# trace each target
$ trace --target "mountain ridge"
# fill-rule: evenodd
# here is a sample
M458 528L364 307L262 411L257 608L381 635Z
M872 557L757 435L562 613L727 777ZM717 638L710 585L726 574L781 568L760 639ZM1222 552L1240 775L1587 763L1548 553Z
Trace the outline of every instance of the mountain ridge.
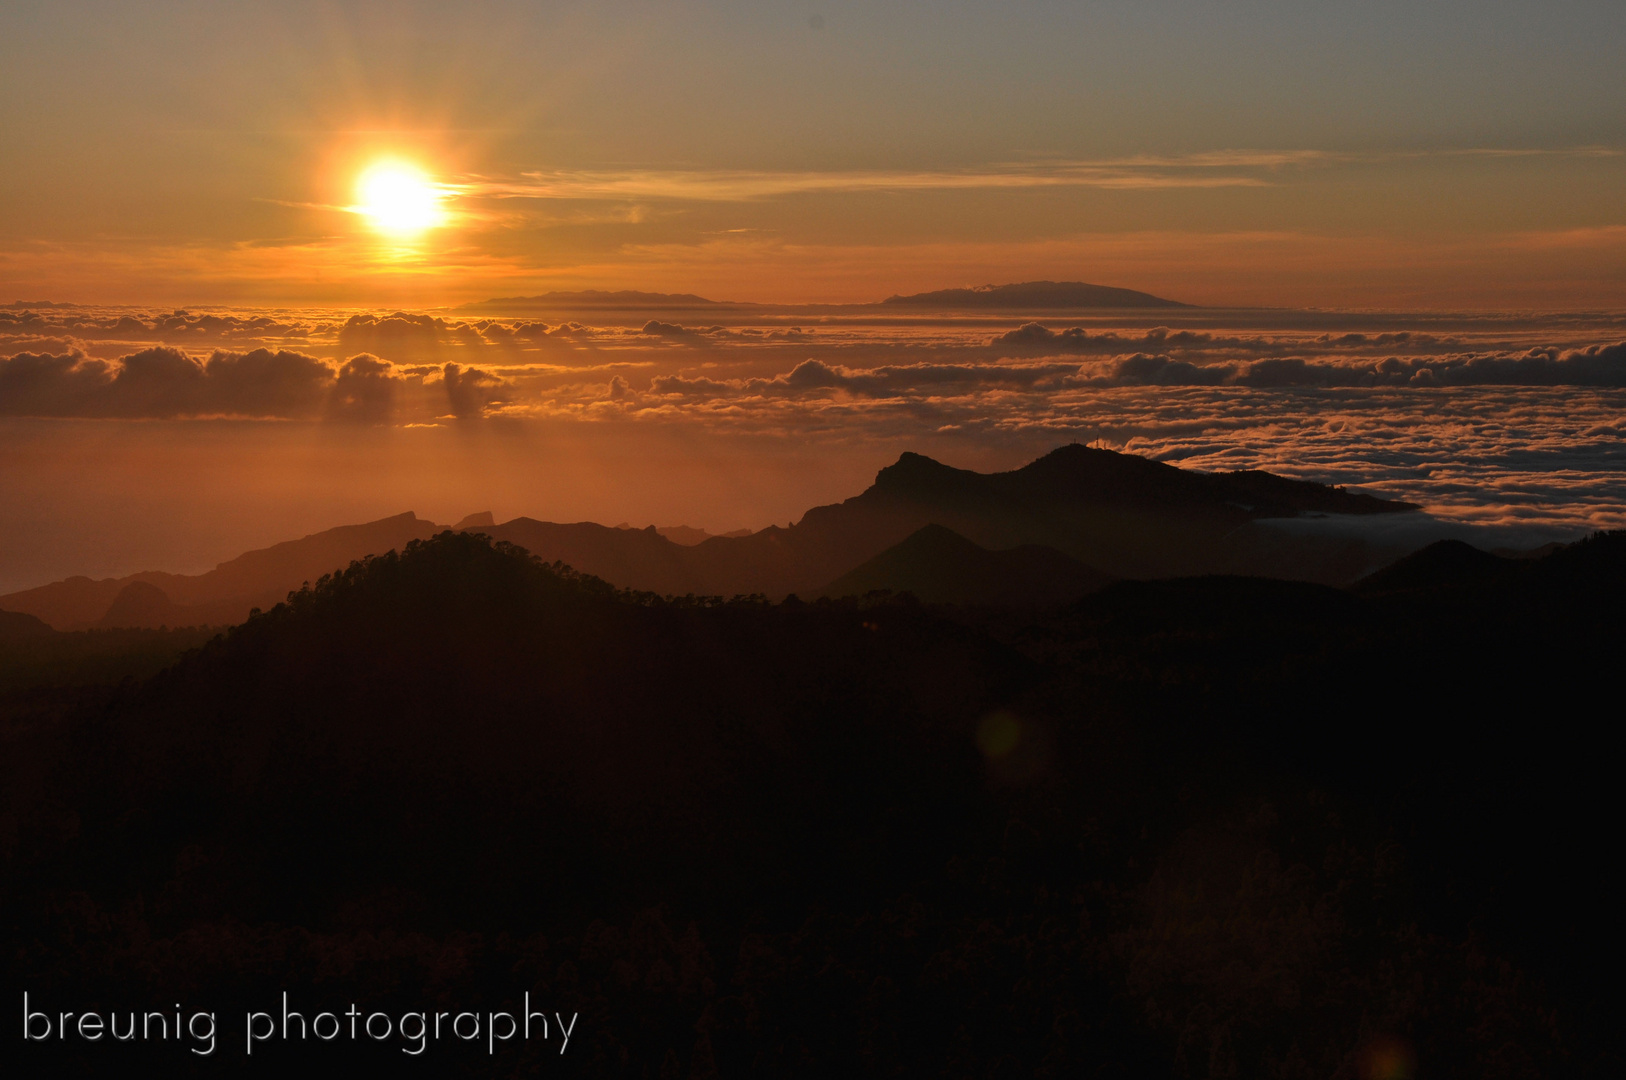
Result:
M557 523L522 516L500 524L484 512L458 524L626 588L666 595L811 595L930 525L941 526L981 549L1049 548L1095 572L1114 578L1159 578L1211 573L1242 573L1347 586L1383 557L1357 542L1285 537L1256 527L1261 522L1310 514L1372 515L1414 511L1412 505L1260 472L1200 473L1129 454L1069 443L1016 470L985 474L953 467L910 451L879 471L871 487L845 501L811 508L795 523L740 536L709 536L696 543L677 543L656 529L622 529L591 522ZM251 608L271 606L305 582L443 529L409 512L359 525L344 526L245 553L200 576L151 571L100 581L79 577L0 597L0 608L33 614L60 631L106 625L110 611L134 625L219 625L243 621ZM137 581L144 585L114 611L118 598Z
M282 600L287 592L367 555L378 554L432 535L441 528L409 511L371 522L340 526L243 553L202 574L190 575L148 570L116 578L93 579L79 575L0 597L0 609L32 614L58 630L75 630L107 625L104 620L119 597L136 582L157 589L164 595L162 603L148 593L132 599L127 610L145 613L162 612L162 621L170 625L219 625L243 621L252 607L269 607Z

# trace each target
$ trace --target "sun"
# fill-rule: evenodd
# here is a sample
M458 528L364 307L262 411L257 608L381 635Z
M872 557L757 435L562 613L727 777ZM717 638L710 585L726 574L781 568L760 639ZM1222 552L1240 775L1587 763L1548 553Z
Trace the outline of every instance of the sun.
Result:
M357 206L353 209L368 217L377 230L394 235L413 234L443 224L442 191L429 177L413 166L397 162L381 162L370 167L359 176L356 184Z

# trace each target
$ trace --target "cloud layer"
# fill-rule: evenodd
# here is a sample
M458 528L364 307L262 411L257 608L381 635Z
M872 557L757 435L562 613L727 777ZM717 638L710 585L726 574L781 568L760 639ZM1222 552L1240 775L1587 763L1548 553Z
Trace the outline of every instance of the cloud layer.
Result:
M1037 455L1064 440L1096 441L1206 469L1257 468L1386 491L1462 520L1572 527L1626 523L1626 327L1617 319L1340 316L1284 313L1158 313L1172 325L1133 325L1102 318L1046 323L994 318L876 320L807 315L680 321L676 318L609 320L473 319L418 313L239 312L211 313L68 310L0 310L0 417L115 419L226 417L403 426L461 423L641 424L721 436L836 439L905 447L930 441Z

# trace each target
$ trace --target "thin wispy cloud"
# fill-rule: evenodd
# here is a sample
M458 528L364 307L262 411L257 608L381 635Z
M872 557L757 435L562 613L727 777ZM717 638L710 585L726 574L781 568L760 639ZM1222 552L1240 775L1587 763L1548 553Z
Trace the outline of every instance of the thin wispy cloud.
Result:
M463 196L493 198L562 199L660 199L698 201L746 201L809 193L901 192L1075 187L1112 190L1265 187L1281 184L1285 170L1390 162L1423 158L1572 156L1583 157L1618 157L1626 151L1611 147L1549 148L1468 148L1433 151L1346 152L1318 150L1221 150L1174 156L1142 155L1108 159L1004 163L960 170L892 170L790 171L633 168L617 169L563 169L526 171L517 178L474 177L448 188Z
M558 170L527 172L518 180L481 179L460 184L462 194L498 198L572 199L664 199L702 201L742 201L808 193L854 193L891 191L984 190L1059 187L1131 189L1266 187L1273 181L1257 171L1311 163L1315 154L1284 155L1213 154L1191 159L1134 158L1117 161L1001 165L961 171L872 170L868 171L628 170Z

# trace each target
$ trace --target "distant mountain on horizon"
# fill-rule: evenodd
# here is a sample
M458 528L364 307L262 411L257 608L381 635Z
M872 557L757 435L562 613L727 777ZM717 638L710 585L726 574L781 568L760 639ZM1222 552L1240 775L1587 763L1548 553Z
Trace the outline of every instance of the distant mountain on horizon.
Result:
M590 309L605 310L676 310L696 308L734 308L759 306L753 304L716 301L693 294L674 294L624 290L616 291L582 290L578 291L558 291L532 296L501 297L460 305L454 311L472 313L527 310L565 311Z
M1077 282L1031 281L1011 284L948 289L909 295L894 295L880 302L885 306L942 309L987 308L1010 310L1038 310L1110 308L1185 308L1191 305L1128 289Z
M1350 537L1294 536L1260 523L1309 515L1378 515L1414 511L1416 506L1257 471L1205 474L1115 451L1070 444L1010 473L983 474L954 468L912 452L880 471L870 489L841 503L815 507L789 527L772 526L748 535L695 536L700 530L620 528L591 522L557 523L522 517L498 524L489 512L470 515L453 528L479 532L624 588L666 595L816 595L845 581L855 588L923 589L935 595L974 594L970 579L990 574L1014 595L1029 587L1035 566L1046 565L1058 586L1096 576L1143 579L1212 574L1243 574L1344 586L1410 550L1387 550ZM0 597L0 609L31 614L57 629L236 624L254 607L272 607L293 590L368 555L381 554L445 530L409 512L379 521L337 528L244 554L200 576L150 571L100 581L80 576ZM933 554L905 551L860 575L865 566L931 525L984 552L950 551L940 533ZM969 580L962 588L945 580L956 572ZM1051 549L1067 562L1033 552L1032 548ZM908 574L938 566L914 584Z
M743 528L721 533L712 533L705 529L683 525L654 526L656 533L682 546L694 546L714 536L737 537L750 535L752 530ZM631 530L637 528L629 523L624 522L616 527L623 530Z
M245 553L203 574L185 575L150 570L118 578L96 579L77 576L0 597L0 610L33 615L59 631L98 628L236 624L244 620L253 607L269 608L284 599L287 593L366 556L398 549L415 539L425 539L443 528L409 512L368 523L342 526Z
M1031 281L1010 284L955 288L905 295L894 295L875 302L848 304L767 304L743 301L718 301L692 294L674 294L638 291L559 291L533 296L501 297L465 304L452 309L458 313L481 314L528 311L568 312L578 310L641 312L694 309L723 310L779 310L905 308L940 310L985 309L1021 311L1100 309L1186 308L1194 306L1135 290L1077 282Z

